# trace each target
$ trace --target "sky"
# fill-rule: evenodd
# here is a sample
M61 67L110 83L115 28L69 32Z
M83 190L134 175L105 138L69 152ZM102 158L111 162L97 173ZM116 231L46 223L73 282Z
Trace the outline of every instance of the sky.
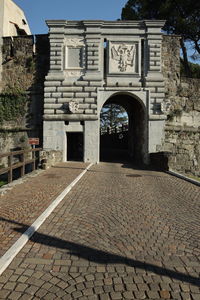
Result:
M120 18L122 9L124 7L128 0L13 0L24 12L30 27L32 34L42 34L48 32L48 28L44 20L60 19L69 20L85 20L90 19L97 20L110 20L114 21ZM189 49L191 45L187 44L188 52L190 56L194 52ZM194 62L200 63L200 59L198 59ZM189 60L194 61L190 58L189 56Z
M124 6L128 0L13 0L24 12L30 27L32 34L42 34L48 32L48 28L45 23L45 20L59 19L70 20L82 20L86 19L107 20L111 20L115 21L121 17L121 11Z

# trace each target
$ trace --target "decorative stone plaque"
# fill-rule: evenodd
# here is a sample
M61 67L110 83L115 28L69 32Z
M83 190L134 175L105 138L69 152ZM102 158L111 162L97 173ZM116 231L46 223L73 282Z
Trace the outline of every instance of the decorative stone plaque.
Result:
M75 48L71 47L67 47L67 67L70 68L81 68L82 66L82 48L80 47Z
M68 39L66 40L65 53L65 63L64 67L66 71L68 76L73 77L75 77L81 75L84 67L84 57L85 47L84 40L82 39L75 38L73 39Z
M79 110L79 105L78 101L74 100L71 100L68 105L69 112L72 113L77 113Z
M109 42L109 73L128 74L138 73L138 66L137 57L138 49L138 45L137 43L129 42Z

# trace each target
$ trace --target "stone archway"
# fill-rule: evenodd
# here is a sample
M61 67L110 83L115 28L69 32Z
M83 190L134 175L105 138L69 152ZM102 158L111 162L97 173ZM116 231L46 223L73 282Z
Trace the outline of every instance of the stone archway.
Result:
M147 146L148 141L147 136L147 123L144 104L139 99L128 93L118 93L112 95L104 102L103 106L110 104L116 104L123 107L126 111L128 116L128 123L127 142L127 151L119 151L119 149L114 149L116 142L113 146L113 152L112 150L113 160L123 160L125 154L127 159L134 162L142 163L146 163L146 157L148 145ZM108 158L105 153L106 148L102 146L103 141L100 137L100 159L102 160L106 159L111 160L108 154ZM115 140L117 137L115 135ZM111 142L108 144L111 145ZM106 150L109 152L109 149ZM122 155L122 157L119 156Z
M70 146L66 141L66 136L77 136L80 132L83 137L83 161L88 162L99 163L99 115L102 105L107 101L113 101L124 106L129 116L129 151L131 158L148 164L149 153L157 153L162 143L164 132L165 116L161 109L161 105L165 96L165 89L162 71L162 35L161 30L165 21L145 20L135 21L118 21L114 22L108 21L89 20L77 21L51 20L47 22L50 30L49 37L51 54L50 61L50 69L45 81L44 97L43 149L57 151L62 155L61 160L66 161L66 153ZM73 143L72 148L77 148Z

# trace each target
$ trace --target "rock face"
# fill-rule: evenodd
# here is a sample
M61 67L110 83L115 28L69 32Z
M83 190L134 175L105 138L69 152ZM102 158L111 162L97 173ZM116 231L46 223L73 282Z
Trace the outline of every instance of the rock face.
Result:
M42 144L42 127L44 78L49 68L49 44L48 35L39 35L35 36L27 36L5 37L2 39L3 43L2 50L2 69L1 76L3 80L0 83L1 90L0 99L0 103L1 107L0 112L0 152L8 152L17 148L26 148L31 146L28 143L28 137L40 137L41 142ZM20 102L21 94L25 95L26 99L24 106ZM2 99L5 98L6 93L7 101L2 107ZM10 104L8 102L10 96ZM20 103L21 108L18 107ZM24 111L19 112L20 109Z
M165 112L168 116L165 127L165 136L163 141L162 150L169 152L169 167L172 169L182 173L187 173L200 176L200 79L180 78L180 67L179 38L175 36L163 36L163 46L162 50L163 64L163 73L165 85L165 95L164 106Z

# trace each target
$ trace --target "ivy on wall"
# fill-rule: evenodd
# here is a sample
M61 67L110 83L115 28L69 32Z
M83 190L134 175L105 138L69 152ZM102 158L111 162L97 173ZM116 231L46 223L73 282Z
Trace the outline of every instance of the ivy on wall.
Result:
M0 94L0 125L7 121L17 121L23 117L26 113L27 109L27 100L28 100L27 96L25 92L19 89L13 88L8 88Z

